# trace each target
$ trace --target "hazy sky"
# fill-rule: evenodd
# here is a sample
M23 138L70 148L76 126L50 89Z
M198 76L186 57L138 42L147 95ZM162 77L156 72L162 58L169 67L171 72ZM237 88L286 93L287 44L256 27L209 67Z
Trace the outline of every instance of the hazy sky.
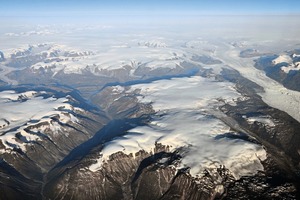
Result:
M2 16L35 16L39 15L43 16L72 15L114 15L118 14L133 15L166 15L170 14L175 15L186 15L190 14L195 15L218 14L296 14L300 14L300 0L153 0L149 1L143 0L67 0L0 0L0 12Z

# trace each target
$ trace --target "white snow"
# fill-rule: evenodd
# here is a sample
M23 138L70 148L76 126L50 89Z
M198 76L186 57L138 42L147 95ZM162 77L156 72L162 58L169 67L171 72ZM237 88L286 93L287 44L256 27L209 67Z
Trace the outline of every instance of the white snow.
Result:
M248 118L245 116L242 117L246 118L247 121L251 123L258 122L266 125L270 127L275 127L275 123L273 121L270 117L271 116L267 116L251 117Z
M286 63L290 64L292 62L292 58L288 55L280 55L271 62L275 65L281 63Z
M112 86L112 92L115 94L119 94L123 92L124 91L124 87L118 85L116 86Z
M292 63L287 66L284 66L280 68L286 73L290 73L288 72L295 70L293 71L297 71L300 70L300 62L295 62L297 63Z
M103 161L102 156L103 155L99 155L99 158L93 162L96 162L94 163L88 167L89 170L93 172L96 172L101 169Z
M6 144L9 143L20 148L25 151L26 149L24 145L16 141L15 133L20 133L28 141L33 141L38 139L38 136L27 133L25 129L31 125L39 125L39 129L34 129L31 131L39 131L43 133L45 130L49 129L53 131L53 133L57 133L60 128L58 123L51 120L51 117L58 116L61 123L76 122L77 118L68 112L68 110L73 110L73 106L67 103L69 99L63 98L58 99L53 97L47 98L43 98L40 94L45 92L28 91L20 93L11 90L0 92L0 101L1 125L6 121L7 126L0 128L0 134L6 133L0 136L0 139L7 149L11 149L13 146ZM45 121L47 125L41 125L38 124L44 124ZM11 130L15 128L17 130Z
M286 63L287 64L286 66L282 66L281 69L283 72L288 73L293 70L296 71L300 70L300 62L293 63L292 57L293 58L298 57L298 55L294 54L290 57L289 55L284 54L277 57L277 58L272 61L272 62L274 65L282 63Z
M176 78L169 80L162 80L147 84L141 84L133 86L131 90L140 89L144 98L140 98L140 102L153 102L153 108L160 113L164 113L163 117L158 117L151 122L149 126L137 127L131 130L124 136L116 138L112 141L107 143L102 151L103 157L97 162L104 162L109 159L110 155L116 152L121 151L127 154L134 154L142 149L148 152L153 152L156 143L160 143L169 146L171 151L184 147L183 157L179 168L184 167L190 167L190 173L194 176L201 176L203 170L218 167L223 164L230 170L237 179L242 176L254 174L259 170L264 169L259 160L264 160L266 155L265 151L261 146L237 139L215 138L231 131L230 128L218 119L208 114L209 110L215 110L216 106L223 104L221 99L228 102L234 102L241 95L235 91L232 84L223 82L217 82L212 79L206 79L196 76L188 78ZM96 164L92 166L99 166L101 163Z

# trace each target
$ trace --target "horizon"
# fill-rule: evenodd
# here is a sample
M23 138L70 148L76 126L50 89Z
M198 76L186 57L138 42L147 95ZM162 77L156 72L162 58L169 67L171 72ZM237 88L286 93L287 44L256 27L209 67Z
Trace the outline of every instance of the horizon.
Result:
M24 17L48 17L81 16L127 15L132 16L140 15L145 16L153 16L158 15L162 16L167 15L179 16L194 15L275 15L300 15L300 2L295 0L287 0L289 1L280 0L270 1L272 0L261 1L257 0L251 1L246 1L230 0L226 1L217 0L213 1L203 0L200 1L192 0L187 1L177 0L172 1L168 0L162 1L154 0L150 2L131 0L123 1L119 0L105 1L97 1L97 2L90 0L85 1L79 0L72 1L68 0L59 1L59 0L48 1L38 0L9 0L1 3L0 14L2 16L11 17L15 16Z

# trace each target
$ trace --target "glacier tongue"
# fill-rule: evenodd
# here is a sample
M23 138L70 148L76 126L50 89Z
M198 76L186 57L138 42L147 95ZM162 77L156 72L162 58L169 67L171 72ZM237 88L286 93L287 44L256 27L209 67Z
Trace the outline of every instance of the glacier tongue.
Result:
M224 44L219 46L219 51L216 51L216 57L226 63L231 67L235 69L241 73L244 77L256 83L260 86L263 87L265 92L259 94L262 98L264 102L265 102L270 106L278 109L287 113L299 122L300 122L300 106L299 108L300 100L300 92L288 89L281 84L274 80L270 78L262 71L255 68L253 58L239 58L239 49L234 48ZM279 61L283 61L283 58L280 58Z

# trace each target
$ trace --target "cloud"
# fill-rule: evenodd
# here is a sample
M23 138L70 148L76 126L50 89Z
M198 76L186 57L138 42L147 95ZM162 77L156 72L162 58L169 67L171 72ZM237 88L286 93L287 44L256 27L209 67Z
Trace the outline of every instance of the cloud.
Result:
M57 31L46 29L42 30L36 30L24 32L17 33L11 32L3 34L6 36L12 37L27 36L33 36L35 35L44 36L56 34L59 32Z

